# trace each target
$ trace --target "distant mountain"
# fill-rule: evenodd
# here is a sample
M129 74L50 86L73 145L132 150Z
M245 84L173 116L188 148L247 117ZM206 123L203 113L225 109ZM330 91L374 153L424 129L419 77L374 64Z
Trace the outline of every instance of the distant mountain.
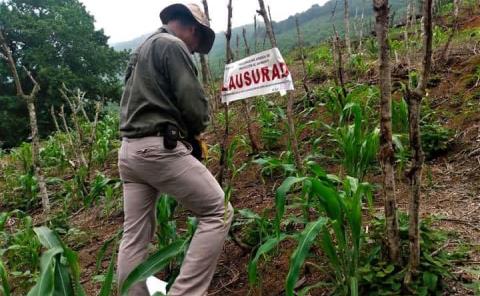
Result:
M344 1L338 0L330 0L322 6L316 4L304 12L298 13L282 21L277 22L273 21L273 26L278 45L282 52L288 52L297 46L297 36L295 22L295 17L298 17L300 28L304 37L304 42L306 46L316 44L332 35L334 23L340 34L343 34L343 21ZM354 22L358 23L363 12L364 18L364 30L369 31L373 30L373 15L372 2L369 0L350 0L351 35L355 37ZM214 72L218 75L220 69L222 69L225 57L225 49L226 41L224 32L220 32L216 34L216 39L213 47L209 55L210 64ZM247 31L247 37L249 46L253 52L254 48L254 23L232 29L232 38L231 43L234 53L236 52L236 43L237 35L240 36L239 48L240 58L244 57L244 44L242 36L242 31L244 27ZM265 35L265 31L261 17L257 17L259 26L257 29L257 51L269 48L269 44L268 37L264 43ZM114 48L119 50L128 49L134 49L144 41L150 34L145 34L130 41L113 44ZM404 13L405 1L401 0L395 0L390 2L392 15L396 15L397 18ZM336 12L332 18L332 11Z

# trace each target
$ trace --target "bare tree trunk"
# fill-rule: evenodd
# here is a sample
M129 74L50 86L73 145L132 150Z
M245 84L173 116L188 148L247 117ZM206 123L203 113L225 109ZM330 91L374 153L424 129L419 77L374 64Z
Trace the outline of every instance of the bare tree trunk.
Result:
M254 16L254 53L256 53L258 49L257 48L257 38L258 40L257 32L258 34L257 29L257 18L255 14Z
M409 111L409 132L410 144L412 151L412 164L407 174L411 188L411 198L409 208L409 241L410 251L408 272L405 277L405 281L407 284L411 282L411 277L416 274L420 261L419 217L422 169L424 161L424 156L421 145L420 120L421 102L425 94L431 68L432 60L432 0L425 0L423 4L423 57L421 74L417 88L413 91L407 90L406 99Z
M237 60L240 59L240 37L237 33L236 35L236 58Z
M304 48L302 35L300 29L298 18L299 17L295 17L296 26L298 39L298 43L300 50L301 54L301 58L304 75L303 80L303 86L308 98L310 99L311 97L311 92L308 86L307 81L307 72L306 68L305 59Z
M261 17L262 15L265 24L266 34L269 37L270 41L272 47L277 47L276 38L275 40L273 29L271 22L271 21L268 16L265 7L264 1L262 0L258 0L260 8L257 12Z
M255 138L253 131L252 120L251 121L250 108L250 104L248 100L242 100L242 105L244 109L245 115L246 115L247 129L250 141L253 155L254 154L258 154L258 153L260 149L258 142ZM246 56L250 56L250 48L248 44L246 33L246 29L244 27L243 30L243 38L245 46L245 52Z
M273 33L273 37L275 40L275 44L277 44L276 39L275 31L273 27L273 21L271 13L270 6L268 5L268 12L270 23L271 29L272 35Z
M379 159L383 174L383 192L386 224L387 244L390 259L394 264L399 264L400 256L400 242L395 193L394 164L394 151L392 141L392 122L391 99L391 75L388 37L389 13L388 0L373 0L373 5L376 16L376 33L380 49L379 54L379 63L380 105L380 144Z
M291 146L294 156L297 168L301 171L303 170L303 165L298 148L298 143L295 128L295 124L293 118L293 112L294 98L292 93L288 91L287 112L287 120L288 124L289 136ZM271 43L271 47L277 47L276 40L274 36L273 30L271 22L265 10L264 0L258 0L260 8L261 9L256 12L263 17L265 24L267 33Z
M407 5L406 16L406 20L404 34L404 39L406 52L405 57L406 55L407 68L410 69L411 67L410 55L409 44L409 33L410 25L409 27L411 15L411 7L412 3L410 2L413 0L407 0L408 4Z
M445 61L448 59L449 49L454 36L458 30L459 24L458 25L459 7L459 1L461 0L455 0L453 1L454 9L454 18L452 26L452 31L451 31L449 36L447 42L442 50L441 55L440 53L441 60Z
M343 103L347 96L347 93L345 83L345 73L343 63L343 57L341 48L340 43L340 39L338 33L335 28L335 25L333 25L333 28L335 36L334 38L336 45L335 43L335 48L337 51L337 67L338 65L337 71L338 79L341 87L344 100L342 100L342 108L344 107L344 103Z
M217 180L221 187L223 187L224 176L227 174L226 160L229 132L229 112L228 103L224 103L225 125L225 130L224 137L222 142L221 151L220 161L219 165L220 165L219 173L217 177ZM226 64L231 63L234 59L232 50L230 45L231 37L231 33L232 21L231 23L232 15L232 0L229 0L228 7L228 21L227 30L225 34L226 38Z
M17 96L25 101L27 105L29 115L32 140L32 160L34 172L38 182L43 210L46 214L50 212L50 205L48 193L40 162L40 156L39 152L40 146L35 106L35 100L37 95L40 90L40 86L28 70L24 66L24 69L33 84L33 88L29 95L24 93L16 67L16 63L12 55L12 53L6 41L2 31L0 29L0 46L4 52L5 58L10 69L16 86Z
M201 54L200 56L200 60L202 71L202 79L204 87L205 88L208 86L209 82L210 75L211 75L208 63L208 59L207 55ZM203 0L202 3L203 3L204 11L208 21L210 22L209 10L207 0Z
M347 49L348 54L351 55L352 53L350 35L350 29L349 10L349 5L348 1L350 0L344 0L344 16L345 36L345 41Z

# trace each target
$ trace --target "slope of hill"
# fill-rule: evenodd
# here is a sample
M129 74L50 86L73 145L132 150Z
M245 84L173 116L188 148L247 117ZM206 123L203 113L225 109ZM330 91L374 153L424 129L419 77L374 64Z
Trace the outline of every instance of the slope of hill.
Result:
M295 17L298 17L299 21L300 29L305 37L304 40L307 46L316 44L332 35L333 29L332 23L342 34L343 30L343 1L338 1L330 0L322 6L316 4L306 11L293 15L286 19L273 24L277 41L280 48L285 54L296 47L297 37L295 22ZM371 31L371 20L372 15L371 2L364 0L352 0L350 4L351 26L351 35L354 36L361 30L361 15L364 14L363 27L363 31ZM214 45L209 55L210 64L214 74L218 75L223 67L226 41L224 32L217 32ZM254 25L253 23L232 29L232 47L236 52L236 41L237 35L241 37L242 33L244 27L247 32L247 37L250 48L254 51ZM150 35L146 34L132 40L115 44L112 45L116 50L130 49L134 49ZM268 40L265 40L265 30L260 17L259 26L257 36L257 52L269 47ZM400 1L392 1L391 6L391 10L397 17L403 14L404 10L404 3ZM244 56L245 45L241 38L238 51L240 54L240 58ZM333 10L336 13L332 16Z

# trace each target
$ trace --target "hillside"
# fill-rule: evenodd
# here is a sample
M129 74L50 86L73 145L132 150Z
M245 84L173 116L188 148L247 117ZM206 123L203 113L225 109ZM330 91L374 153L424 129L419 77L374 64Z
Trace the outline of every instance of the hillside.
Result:
M330 0L322 6L318 5L314 5L306 11L294 15L284 20L278 22L274 21L273 26L278 44L282 52L285 54L289 52L297 46L297 33L295 23L295 17L298 17L301 33L308 38L304 38L306 46L314 45L331 37L333 32L332 24L334 24L339 32L343 34L343 1ZM357 27L357 32L353 31L354 28L352 23L352 37L357 35L360 29L361 17L362 11L364 15L363 31L367 32L372 31L372 18L371 1L361 0L353 0L350 5L350 14ZM214 73L217 77L221 74L225 57L225 44L226 42L224 32L218 32L212 49L209 55L210 65ZM232 28L232 41L235 53L236 51L236 35L240 36L240 57L244 56L245 47L242 35L243 27L247 32L247 36L249 45L252 50L254 49L254 25L252 19L252 23L244 26ZM150 35L146 34L129 41L113 44L113 47L118 50L129 49L134 49ZM261 17L259 17L257 39L257 52L269 47L268 42L268 37L264 43L265 31ZM391 8L395 13L396 18L393 21L400 19L404 13L405 8L403 1L392 1ZM332 12L336 6L336 13L332 19Z
M229 128L225 160L227 173L223 181L224 198L235 207L234 220L208 291L208 296L363 295L421 295L480 296L480 7L477 2L467 0L460 6L457 26L454 21L451 3L443 3L435 16L432 40L433 65L426 85L427 91L421 102L419 124L422 152L425 157L420 184L420 267L407 282L410 238L408 216L412 187L407 176L414 160L409 134L408 90L418 84L423 54L422 36L419 22L409 27L390 27L388 33L391 51L387 57L391 72L393 167L397 208L400 254L398 262L389 259L385 227L384 175L380 162L380 88L379 49L376 37L368 36L353 45L353 54L349 56L343 44L339 44L339 53L333 50L330 43L312 43L305 51L305 70L297 47L284 55L295 82L292 111L300 163L296 162L287 114L287 97L274 94L250 98L247 105L237 101L228 106ZM10 291L13 296L26 295L36 283L50 283L51 292L37 295L120 295L116 287L115 265L124 222L123 185L118 169L119 157L118 107L115 103L101 109L98 121L81 109L82 95L69 91L72 113L60 119L61 130L42 140L39 158L46 180L52 208L50 213L43 212L37 179L34 175L31 142L7 151L0 151L0 291ZM178 273L198 220L171 197L162 194L155 204L156 231L149 247L151 257L133 274L139 277L153 275L172 282ZM224 107L215 101L211 124L205 134L209 152L204 164L214 176L218 176L226 119ZM136 151L135 158L140 164L172 155L162 147L153 145ZM71 293L54 294L54 287L72 289ZM254 153L252 139L259 142L260 150ZM303 89L304 71L310 94ZM75 287L84 287L85 293L72 292ZM212 88L213 100L218 99L218 89ZM339 82L344 70L345 86ZM318 18L303 22L305 27ZM253 130L247 130L250 117ZM339 66L339 55L343 60L343 67Z

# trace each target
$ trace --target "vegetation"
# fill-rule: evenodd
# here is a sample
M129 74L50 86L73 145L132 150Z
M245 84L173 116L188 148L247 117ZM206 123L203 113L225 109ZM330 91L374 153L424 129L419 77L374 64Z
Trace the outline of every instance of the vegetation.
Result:
M478 107L479 68L476 54L480 40L478 17L470 15L476 1L466 1L460 7L461 26L456 30L450 15L458 1L438 1L432 33L433 56L439 56L454 30L447 61L434 60L430 78L425 80L420 58L423 51L421 27L403 3L392 2L392 11L398 6L396 19L385 26L385 42L369 35L366 24L374 14L371 3L355 0L350 3L352 56L342 42L320 41L331 37L334 23L343 37L343 3L339 2L332 20L334 0L298 15L308 47L303 50L292 49L296 44L294 17L272 24L277 40L293 73L301 73L301 53L305 53L305 82L295 77L297 88L288 98L272 95L254 98L248 109L255 135L261 143L257 154L251 148L245 120L245 107L235 103L223 112L215 101L213 128L207 131L209 156L204 163L216 174L223 156L225 202L230 202L237 208L226 250L211 288L218 296L230 293L260 295L465 295L479 292L479 271L470 262L478 258L477 195L478 164L470 160L478 158ZM130 286L155 274L172 284L177 276L198 222L170 196L160 196L156 204L156 241L151 247L151 256L132 272L118 291L114 267L121 236L122 184L117 172L118 132L118 107L109 101L118 101L121 82L118 75L127 55L109 48L103 32L93 30L93 18L78 1L30 1L11 0L0 3L0 26L16 59L23 84L31 85L25 66L40 83L38 115L42 138L37 160L32 152L32 143L27 140L26 109L15 96L8 66L0 59L0 136L6 149L0 149L0 295L126 295ZM425 210L418 218L419 264L414 268L409 264L412 240L412 212L405 213L413 183L418 184ZM417 107L418 138L412 142L412 98L408 96L420 85L425 88ZM35 172L36 160L43 171L52 209L49 213L42 212L40 182ZM385 78L378 69L380 55L390 65L392 81L389 91L377 81ZM384 199L389 193L401 202L393 208L395 226L383 207ZM387 229L393 225L398 232L397 255L393 257ZM414 183L410 171L418 159L424 171ZM391 191L385 190L385 164L391 165ZM254 44L252 26L246 26L250 48ZM228 121L231 129L222 140L221 131ZM385 128L389 119L390 143L386 143ZM213 61L223 53L216 48L211 55ZM445 223L456 223L465 227L445 227ZM217 37L218 45L224 50L223 38ZM218 90L209 89L216 99ZM363 24L359 11L365 10ZM411 17L406 25L404 12ZM298 86L306 82L308 91Z

